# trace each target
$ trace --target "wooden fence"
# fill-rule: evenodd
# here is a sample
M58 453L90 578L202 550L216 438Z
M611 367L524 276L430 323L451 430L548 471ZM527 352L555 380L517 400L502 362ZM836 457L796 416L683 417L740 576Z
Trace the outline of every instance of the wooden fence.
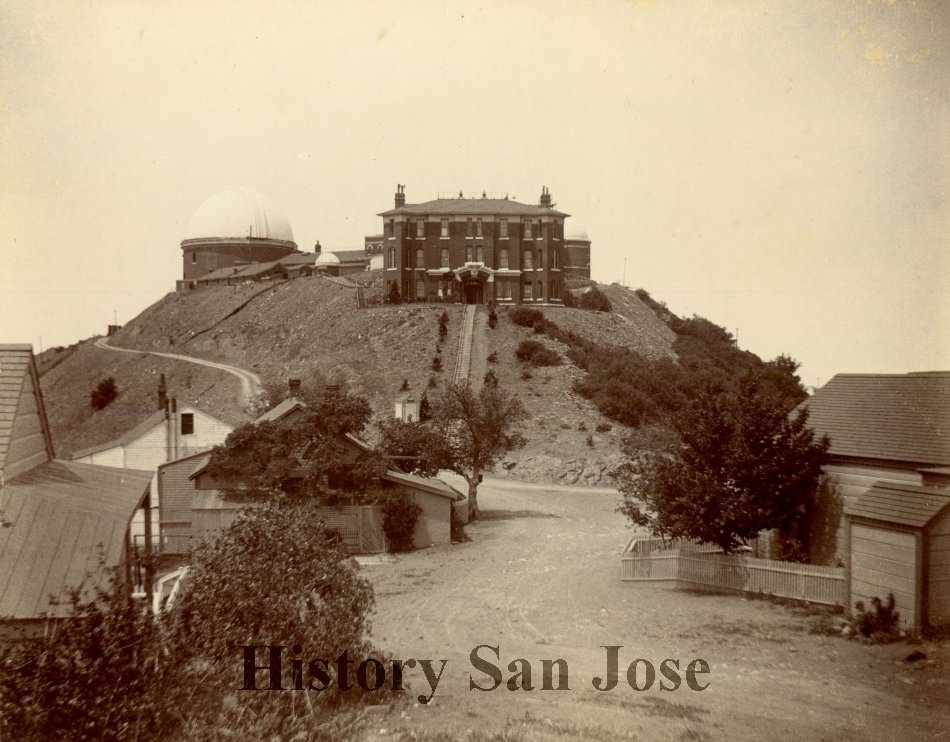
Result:
M621 581L665 581L701 589L723 590L768 595L802 601L832 605L847 605L845 569L758 558L741 554L724 555L716 546L680 540L645 539L631 541L621 558Z

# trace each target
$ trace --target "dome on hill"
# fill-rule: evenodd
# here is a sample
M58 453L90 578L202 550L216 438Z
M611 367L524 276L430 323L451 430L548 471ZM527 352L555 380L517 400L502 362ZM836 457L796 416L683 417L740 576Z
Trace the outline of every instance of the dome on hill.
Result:
M571 224L566 231L565 238L569 240L580 240L589 241L589 237L586 228L578 224Z
M292 230L287 218L269 201L256 190L246 187L237 187L219 193L206 200L194 213L189 223L185 240L202 239L247 238L266 239L289 242L295 241Z
M341 262L338 256L332 252L321 252L319 256L317 257L315 265L318 266L339 265Z

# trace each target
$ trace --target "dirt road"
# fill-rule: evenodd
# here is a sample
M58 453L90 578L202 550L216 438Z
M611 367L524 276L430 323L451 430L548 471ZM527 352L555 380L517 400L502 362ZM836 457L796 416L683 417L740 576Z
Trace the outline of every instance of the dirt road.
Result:
M95 341L95 346L100 349L119 352L142 354L149 354L186 362L220 370L237 378L241 386L240 400L242 405L247 408L260 394L262 389L260 379L257 374L235 366L179 354L123 348L110 345L104 336Z
M429 705L415 704L378 720L388 736L437 730L450 739L506 730L515 739L791 739L879 740L901 739L950 739L950 648L945 644L866 646L837 637L823 637L807 633L813 618L807 611L739 597L691 593L653 584L619 582L618 556L630 533L613 509L618 496L606 490L564 489L487 480L479 492L485 518L470 528L471 542L400 556L396 562L365 567L378 595L373 640L397 658L448 660ZM619 682L613 690L597 691L591 680L604 675L606 651L601 645L622 646ZM499 660L489 648L479 650L480 658L500 668L503 683L493 691L470 690L470 681L489 688L494 682L470 663L470 652L481 644L499 648ZM542 690L542 659L563 659L568 667L567 690ZM626 683L626 666L635 659L648 660L657 675L649 690L635 691ZM534 690L507 690L508 663L519 657L530 661ZM662 660L679 660L679 689L660 691ZM433 693L419 667L407 671L413 697ZM694 675L695 691L688 688L685 669L696 658L708 663L710 673ZM928 661L910 664L902 659L916 647L927 652ZM635 683L646 684L647 662L638 662ZM558 685L560 665L552 665L551 685Z

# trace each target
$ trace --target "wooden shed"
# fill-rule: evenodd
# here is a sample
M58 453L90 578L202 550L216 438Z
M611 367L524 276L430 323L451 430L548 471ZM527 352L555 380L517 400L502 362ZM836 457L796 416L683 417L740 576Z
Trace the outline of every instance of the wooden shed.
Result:
M902 627L914 633L930 628L950 626L950 489L881 481L873 485L867 492L845 508L845 528L850 558L848 573L849 609L853 611L858 600L869 606L874 596L885 602L889 593L894 596Z

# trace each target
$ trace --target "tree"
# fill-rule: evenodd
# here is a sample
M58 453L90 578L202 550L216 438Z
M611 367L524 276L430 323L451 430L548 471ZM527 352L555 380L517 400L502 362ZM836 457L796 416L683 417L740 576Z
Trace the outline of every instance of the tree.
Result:
M791 529L805 513L815 494L828 445L827 438L817 442L807 424L807 410L791 416L761 378L750 373L739 382L735 393L711 387L674 419L680 442L673 450L651 455L639 455L627 448L628 460L618 475L623 501L618 509L636 524L650 526L654 532L667 536L695 538L720 546L727 554L765 528Z
M407 422L394 417L377 423L380 433L380 447L384 454L397 466L407 472L424 476L434 476L438 471L442 463L442 440L439 430L434 426L421 421L415 422Z
M519 400L496 385L485 384L477 393L469 384L449 384L434 401L434 419L440 427L436 437L438 445L434 457L441 468L449 469L463 476L468 484L469 521L478 519L477 490L484 472L491 470L504 454L525 444L525 440L514 427L528 416Z
M580 297L579 306L584 309L590 309L605 312L610 312L612 308L611 303L606 295L595 286L593 286Z
M355 496L364 494L385 471L385 462L380 454L374 451L355 453L355 446L346 440L346 435L362 432L372 412L366 400L333 386L327 386L321 397L306 407L302 413L290 421L270 421L242 426L231 432L223 445L213 448L207 472L210 477L221 482L231 498L241 500L271 499L282 494L320 497L340 492Z
M95 389L90 393L90 401L91 407L95 410L102 410L118 397L119 393L115 381L114 377L108 377L100 381Z

